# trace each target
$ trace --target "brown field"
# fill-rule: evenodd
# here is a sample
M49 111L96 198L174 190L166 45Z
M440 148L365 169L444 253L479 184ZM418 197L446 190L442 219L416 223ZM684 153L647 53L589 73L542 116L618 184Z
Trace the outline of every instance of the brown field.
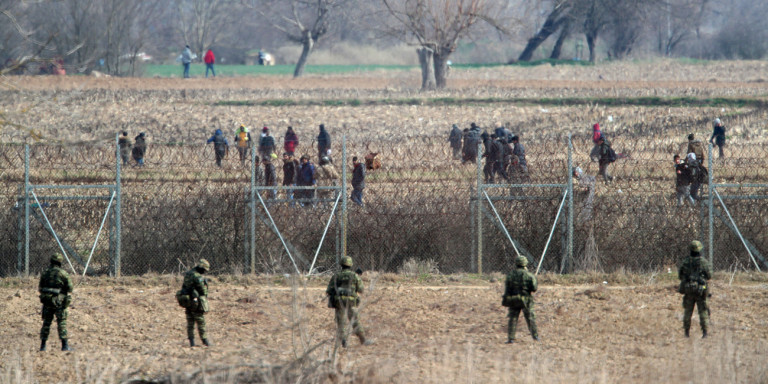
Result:
M362 320L375 344L365 348L354 342L334 356L332 312L324 306L324 278L294 285L281 276L213 278L211 293L212 311L207 317L212 348L187 347L183 312L172 297L180 284L179 276L78 280L68 328L75 352L61 353L53 330L48 352L37 352L40 319L35 280L11 280L1 288L3 323L0 333L0 383L60 382L105 383L142 379L148 382L169 378L179 382L268 382L441 383L448 382L503 383L768 383L768 371L763 360L768 352L767 288L763 274L750 277L719 274L713 281L711 338L700 339L696 314L690 340L682 337L680 295L675 292L675 275L622 276L575 276L569 280L546 274L535 299L541 342L531 340L521 317L516 345L505 345L506 317L498 302L503 286L500 273L481 279L458 275L429 275L417 279L367 273L365 279L368 290L362 305ZM288 365L303 356L302 364Z

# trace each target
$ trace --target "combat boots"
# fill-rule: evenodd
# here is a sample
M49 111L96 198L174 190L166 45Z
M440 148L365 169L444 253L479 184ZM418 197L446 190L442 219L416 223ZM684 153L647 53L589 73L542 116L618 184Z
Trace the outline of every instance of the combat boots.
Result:
M708 334L707 330L703 330L702 333L702 338L706 338L708 335Z
M61 339L62 345L61 350L64 351L70 351L72 350L68 344L68 340L66 339Z
M202 339L202 343L206 346L208 347L212 345L211 344L208 340L209 339Z
M39 351L46 351L46 340L42 340L41 343L41 345Z
M195 342L194 339L190 338L192 339L189 339L190 347L194 347L195 346Z
M687 327L685 330L684 328L684 334L686 338L690 337L689 330Z

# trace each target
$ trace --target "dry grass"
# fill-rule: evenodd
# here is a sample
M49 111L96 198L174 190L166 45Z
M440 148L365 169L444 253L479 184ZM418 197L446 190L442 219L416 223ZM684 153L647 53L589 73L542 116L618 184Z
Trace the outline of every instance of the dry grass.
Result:
M711 338L682 338L680 296L666 283L635 285L600 284L591 286L542 283L535 299L541 342L531 342L522 324L517 345L504 345L506 320L499 300L504 282L476 280L474 285L423 286L408 278L395 276L396 281L365 275L367 290L363 300L362 319L369 336L377 342L371 347L362 347L353 342L350 347L334 353L332 312L325 307L322 282L286 279L271 283L276 276L244 277L221 277L210 285L213 310L207 317L213 348L189 348L185 344L183 311L175 305L173 294L179 282L178 276L152 276L145 278L79 280L68 324L75 352L64 353L54 350L58 343L52 339L50 352L36 353L39 322L34 280L23 280L14 288L0 287L0 297L8 297L0 306L9 325L0 330L0 383L52 382L108 383L113 382L151 383L328 382L358 383L409 382L443 383L448 382L662 383L677 382L710 383L765 383L767 373L762 360L768 349L763 301L767 298L764 285L730 285L718 279L713 282ZM231 278L241 283L224 283Z

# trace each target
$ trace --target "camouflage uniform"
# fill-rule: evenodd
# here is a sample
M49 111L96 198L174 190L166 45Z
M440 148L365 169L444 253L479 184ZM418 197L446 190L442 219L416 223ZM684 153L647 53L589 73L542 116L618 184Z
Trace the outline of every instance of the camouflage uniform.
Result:
M359 303L359 298L358 294L363 293L364 287L362 280L351 268L353 263L351 257L343 257L341 261L342 270L334 275L329 282L326 293L329 297L329 305L335 309L335 318L337 326L337 340L341 340L342 347L346 347L347 343L347 332L346 325L347 321L351 321L352 331L359 339L362 344L367 344L364 329L360 323L357 307Z
M68 343L67 325L68 307L72 300L71 295L73 288L73 283L68 273L61 268L63 256L59 254L56 254L51 257L51 263L48 269L43 272L40 279L39 286L40 300L43 305L42 310L42 314L43 324L40 332L41 344L40 350L44 352L47 339L50 333L50 329L54 316L56 317L59 337L62 343L62 350L66 351L70 350Z
M521 311L522 311L531 334L534 340L539 340L535 321L534 304L534 299L530 294L536 291L538 287L536 277L526 269L528 262L527 258L520 256L516 260L516 269L511 272L507 275L503 300L503 305L509 307L508 338L508 343L514 342L518 318Z
M683 321L685 336L688 337L691 324L691 319L694 308L694 306L698 307L699 316L703 337L707 337L710 311L707 302L708 292L707 281L712 277L712 267L708 260L701 257L700 252L703 247L699 241L693 241L690 246L691 255L685 259L679 268L678 272L678 276L681 281L679 292L683 294L683 306L684 310Z
M204 345L209 346L209 342L207 338L207 331L205 319L205 314L208 310L207 298L208 290L207 280L201 275L209 270L210 266L209 262L202 258L196 267L185 273L183 284L182 291L192 297L195 302L192 306L185 309L187 324L187 335L191 346L194 346L194 332L195 324L197 324L200 337Z

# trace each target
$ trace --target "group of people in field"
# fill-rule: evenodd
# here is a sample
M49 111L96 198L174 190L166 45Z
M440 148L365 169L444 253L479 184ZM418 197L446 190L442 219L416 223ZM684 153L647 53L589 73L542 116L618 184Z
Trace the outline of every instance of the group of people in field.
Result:
M324 124L320 124L317 138L317 151L318 165L316 166L308 154L304 154L297 160L295 156L300 144L298 135L292 126L288 126L284 136L282 157L282 186L290 186L309 187L313 186L326 187L337 186L340 181L340 177L331 157L331 137ZM234 145L237 149L240 162L243 167L253 151L259 155L253 154L256 184L260 186L277 186L279 177L276 168L279 159L275 140L269 127L263 126L256 145L249 128L242 124L235 130ZM363 207L363 190L365 186L365 166L355 155L352 159L353 170L351 183L353 188L351 196L352 201ZM228 155L230 144L221 129L217 129L206 142L213 145L217 167L222 167L222 160ZM286 198L290 200L297 199L302 206L313 206L315 202L315 189L303 188L301 189L286 189ZM317 194L319 199L328 199L334 197L331 189L320 189ZM267 199L277 199L277 189L267 191Z
M475 163L478 158L478 148L482 144L484 151L480 158L485 158L485 164L483 168L484 183L492 184L497 180L504 180L510 183L513 179L522 182L526 182L528 174L528 168L525 153L525 148L518 137L500 123L496 123L494 130L490 135L485 129L481 133L481 128L474 122L462 131L457 124L453 125L448 137L448 141L452 150L452 155L455 160L460 160L464 163Z
M144 159L147 150L146 135L143 131L134 138L134 142L132 144L127 131L122 131L118 139L118 144L120 152L120 156L123 166L131 165L131 160L132 158L135 166L144 166Z

